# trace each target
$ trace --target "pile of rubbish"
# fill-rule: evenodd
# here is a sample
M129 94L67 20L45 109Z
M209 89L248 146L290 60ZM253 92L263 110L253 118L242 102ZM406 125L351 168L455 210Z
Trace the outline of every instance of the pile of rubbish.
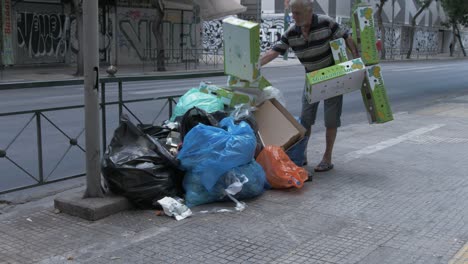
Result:
M109 188L113 193L125 196L138 208L147 209L152 208L159 209L163 208L166 214L182 219L191 214L190 208L198 205L216 202L235 201L235 211L243 211L245 206L244 200L260 196L268 189L301 188L308 177L308 173L301 167L305 148L303 131L291 134L282 134L282 126L279 122L275 130L268 128L268 119L279 120L270 109L261 110L266 103L280 107L282 99L278 89L271 87L264 88L256 98L233 106L215 92L223 91L220 87L202 82L199 87L190 89L179 99L172 117L159 125L133 124L127 116L123 115L102 160L102 172ZM288 144L288 148L284 149L283 143L269 144L274 133ZM303 129L296 120L291 120L299 128Z

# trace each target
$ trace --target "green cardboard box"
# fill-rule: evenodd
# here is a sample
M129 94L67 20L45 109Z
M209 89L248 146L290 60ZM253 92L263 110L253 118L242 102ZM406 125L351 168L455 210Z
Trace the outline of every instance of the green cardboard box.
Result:
M242 80L234 76L228 76L227 86L231 88L252 88L262 90L267 87L272 86L271 83L262 76L256 80L252 82L244 80Z
M347 55L346 46L345 40L342 38L338 38L338 39L331 41L330 40L330 45L335 63L336 64L342 63L347 61L349 60Z
M376 40L374 20L372 7L368 6L357 5L353 14L352 24L353 30L353 37L360 51L362 59L366 65L373 65L379 63L379 56L376 45Z
M393 116L389 101L387 95L382 74L382 70L380 65L375 65L366 67L366 75L361 91L363 99L368 115L369 123L384 123L393 120Z
M205 93L214 95L221 99L221 100L225 106L232 107L239 104L246 104L255 105L257 99L256 95L236 91L232 91L215 85L203 85L203 82L200 86L200 91Z
M261 76L260 71L260 66L259 62L260 54L259 24L253 22L247 21L233 17L230 17L223 20L224 53L224 69L226 74L234 76L246 81L253 82Z
M359 58L349 61L315 71L306 74L306 79L307 85L305 94L309 103L313 103L339 95L361 89L365 74L365 66L363 61Z

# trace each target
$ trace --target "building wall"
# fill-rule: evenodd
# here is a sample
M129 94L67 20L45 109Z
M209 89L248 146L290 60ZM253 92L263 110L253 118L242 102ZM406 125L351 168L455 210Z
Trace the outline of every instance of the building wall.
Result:
M409 26L414 16L418 10L419 6L414 3L417 1L407 0L395 0L393 6L391 1L387 1L383 9L382 17L386 31L385 45L387 49L393 49L399 53L409 48ZM450 35L450 31L441 25L447 18L439 1L434 1L418 18L416 22L417 27L414 37L414 49L444 52L448 52L448 39ZM349 22L352 4L358 0L345 1L341 0L314 0L314 12L320 14L326 14L336 18L338 21ZM263 17L267 15L266 13L276 10L277 1L269 1L263 0L262 4L266 7ZM366 2L376 9L376 4L380 2L379 0L363 0L360 2ZM464 31L464 36L468 36L468 32ZM378 28L376 34L380 36ZM281 17L283 14L277 14ZM392 26L392 19L394 25Z
M17 3L15 7L15 24L16 30L14 31L15 47L15 64L48 63L64 63L69 50L70 39L68 34L70 27L70 17L64 14L62 5L58 4L49 4Z
M54 4L46 3L16 2L10 13L7 12L5 6L9 6L10 0L0 0L2 4L2 43L4 47L2 55L3 63L9 65L23 65L53 63L74 63L80 47L78 42L76 32L77 28L75 16L70 13L71 6L59 3ZM147 7L99 7L99 49L101 62L114 62L112 49L116 50L117 57L115 61L119 64L138 64L151 59L151 54L155 54L156 44L156 38L152 32L153 20L156 13L147 0ZM187 50L201 49L201 25L192 10L186 10L166 9L163 26L164 34L163 39L168 62L183 60L186 56ZM11 17L11 23L5 23L6 17ZM136 1L131 1L133 6ZM125 0L119 0L122 4Z

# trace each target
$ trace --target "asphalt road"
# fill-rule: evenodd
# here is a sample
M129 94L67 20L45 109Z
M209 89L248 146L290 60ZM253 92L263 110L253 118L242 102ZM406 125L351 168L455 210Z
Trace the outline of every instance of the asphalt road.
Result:
M394 113L410 112L435 103L442 98L449 98L468 94L468 60L438 60L436 61L394 62L382 64L383 75L391 105ZM82 109L46 112L41 120L43 147L44 173L43 177L52 180L68 175L78 174L84 171L84 154L78 147L70 147L69 140L64 134L72 138L78 138L78 142L84 149L84 114ZM36 118L35 120L32 113L18 116L0 117L0 150L6 150L9 160L0 158L0 191L34 183L32 177L38 179ZM0 91L1 104L0 113L83 104L83 87L76 86ZM124 99L152 98L169 95L182 94L192 87L198 87L200 81L206 80L220 85L226 82L226 77L217 77L209 79L193 79L124 83ZM304 83L304 72L302 66L289 66L287 67L271 67L263 69L263 73L274 86L282 91L286 104L286 108L294 115L299 116L301 104L300 98ZM343 126L360 122L368 122L360 93L354 92L345 95L342 119ZM159 122L168 116L165 110L160 117L155 119L164 102L150 102L128 104L129 108L145 123ZM117 124L117 107L113 106L107 109L107 137L109 141ZM117 90L115 85L111 85L106 88L107 101L117 100ZM323 110L320 106L317 118L317 124L314 128L315 131L323 130ZM23 168L20 170L14 163Z

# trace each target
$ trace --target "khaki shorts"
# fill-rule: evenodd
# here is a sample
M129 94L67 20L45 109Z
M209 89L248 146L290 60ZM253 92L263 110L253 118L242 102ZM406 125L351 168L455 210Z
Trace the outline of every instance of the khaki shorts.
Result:
M324 100L324 119L325 127L330 128L337 128L341 126L341 118L343 99L343 94L338 96L334 97ZM309 104L306 98L304 93L302 97L301 123L307 130L307 135L309 135L311 126L315 124L316 116L318 107L320 102Z

